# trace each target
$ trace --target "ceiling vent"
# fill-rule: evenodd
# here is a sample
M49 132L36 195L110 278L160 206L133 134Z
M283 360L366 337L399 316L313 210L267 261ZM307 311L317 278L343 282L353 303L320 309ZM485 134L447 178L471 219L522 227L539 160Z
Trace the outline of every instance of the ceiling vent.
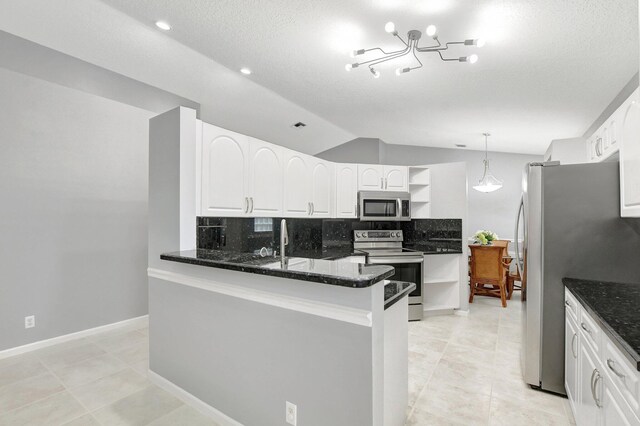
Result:
M298 122L294 124L291 126L294 128L301 128L306 127L306 124L302 122Z

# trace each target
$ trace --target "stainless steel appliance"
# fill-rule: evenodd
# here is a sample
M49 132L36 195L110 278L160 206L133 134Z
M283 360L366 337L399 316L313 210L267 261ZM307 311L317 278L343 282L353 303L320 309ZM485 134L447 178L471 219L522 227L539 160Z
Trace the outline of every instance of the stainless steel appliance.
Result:
M568 277L606 281L637 282L640 272L638 257L640 250L640 236L637 219L620 219L619 190L619 171L617 162L568 165L553 163L530 163L525 168L523 176L523 189L515 230L517 266L526 284L522 314L523 336L521 359L525 381L532 386L564 395L564 288L561 278Z
M411 212L410 193L406 192L374 191L360 191L358 194L358 205L359 217L361 221L409 221L411 218Z
M367 253L367 264L383 264L395 267L395 274L388 280L411 282L416 283L416 289L409 294L409 321L421 320L423 316L423 289L424 273L423 269L424 257L423 252L402 248L403 236L402 230L364 230L362 231L354 231L354 250Z

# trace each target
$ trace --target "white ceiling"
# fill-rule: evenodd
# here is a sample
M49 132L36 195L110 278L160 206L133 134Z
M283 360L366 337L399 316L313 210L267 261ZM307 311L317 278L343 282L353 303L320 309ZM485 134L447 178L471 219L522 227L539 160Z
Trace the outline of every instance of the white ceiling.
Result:
M449 147L457 143L467 144L470 149L483 149L482 131L491 131L490 150L542 154L552 139L581 136L638 70L638 1L631 0L290 0L102 0L151 27L156 20L163 19L173 26L169 36L235 71L244 66L252 69L251 79L355 135L380 138L389 143ZM488 41L483 49L461 47L451 54L459 57L475 51L481 57L477 64L445 63L432 54L422 54L424 68L401 76L395 76L396 62L380 67L383 76L374 80L365 67L345 72L344 65L351 60L347 53L356 48L376 47L400 48L399 42L383 31L384 23L393 20L402 36L410 29L423 29L430 23L436 24L442 42L481 37Z

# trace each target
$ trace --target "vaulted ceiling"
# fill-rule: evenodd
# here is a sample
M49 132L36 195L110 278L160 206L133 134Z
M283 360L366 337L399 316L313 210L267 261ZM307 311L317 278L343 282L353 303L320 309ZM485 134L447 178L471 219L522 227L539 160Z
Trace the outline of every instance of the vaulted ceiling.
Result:
M173 26L167 35L233 70L248 67L254 72L247 77L357 136L380 138L389 143L452 148L455 144L465 144L471 149L483 149L483 132L491 131L490 150L542 154L552 139L581 136L638 70L638 2L633 0L339 0L102 0L151 27L158 20L165 20ZM409 57L380 66L381 77L375 80L365 67L346 72L344 64L354 61L348 55L353 49L379 46L390 49L402 48L401 44L383 30L386 21L393 21L402 36L410 29L424 30L429 23L437 25L441 42L483 37L488 43L482 48L460 47L450 52L454 57L476 52L480 60L475 64L442 61L434 54L421 54L424 68L399 76L395 76L395 67L411 63Z

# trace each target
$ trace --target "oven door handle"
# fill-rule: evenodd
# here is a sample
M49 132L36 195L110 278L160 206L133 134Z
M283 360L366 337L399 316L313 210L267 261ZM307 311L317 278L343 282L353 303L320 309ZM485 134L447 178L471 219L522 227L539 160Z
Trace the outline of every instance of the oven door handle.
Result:
M401 264L420 263L424 263L424 258L414 258L412 259L396 257L370 257L369 255L367 263L370 264Z

